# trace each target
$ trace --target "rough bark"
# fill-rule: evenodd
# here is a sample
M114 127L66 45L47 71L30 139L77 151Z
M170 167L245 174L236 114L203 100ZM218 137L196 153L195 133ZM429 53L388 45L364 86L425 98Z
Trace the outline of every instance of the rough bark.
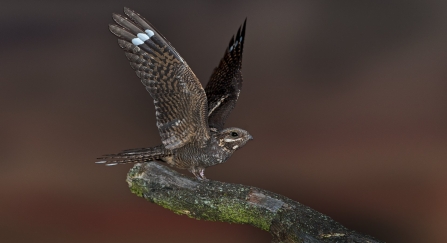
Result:
M310 208L283 196L261 189L249 186L215 181L199 181L193 178L181 174L163 165L153 162L135 165L128 173L127 180L131 191L135 194L179 214L183 214L199 220L219 221L243 224L249 224L271 233L273 237L273 242L304 242L309 243L324 242L339 243L343 242L356 243L378 243L382 242L372 237L355 232L346 228L329 217Z

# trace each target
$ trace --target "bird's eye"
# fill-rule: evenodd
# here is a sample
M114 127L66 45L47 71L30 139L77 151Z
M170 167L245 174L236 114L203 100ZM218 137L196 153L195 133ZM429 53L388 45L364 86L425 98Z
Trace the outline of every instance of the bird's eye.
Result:
M233 137L237 137L238 135L238 133L236 132L232 132L231 135Z

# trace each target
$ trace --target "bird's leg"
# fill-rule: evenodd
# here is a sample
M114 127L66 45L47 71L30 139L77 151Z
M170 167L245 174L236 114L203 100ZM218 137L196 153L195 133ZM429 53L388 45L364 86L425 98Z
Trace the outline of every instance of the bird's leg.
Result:
M204 172L205 168L201 167L192 167L188 169L190 170L189 171L199 180L209 180L205 177Z
M204 180L208 180L205 176L204 174L205 168L199 168L199 174L203 181Z

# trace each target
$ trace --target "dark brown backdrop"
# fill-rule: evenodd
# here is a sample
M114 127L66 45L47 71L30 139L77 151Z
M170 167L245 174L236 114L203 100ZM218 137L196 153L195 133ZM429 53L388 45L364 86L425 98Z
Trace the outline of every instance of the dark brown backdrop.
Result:
M122 13L123 5L133 8L145 16L167 37L193 69L204 84L224 52L229 40L246 16L248 20L243 69L245 82L239 102L226 125L246 128L255 138L226 163L207 170L207 175L212 179L261 187L284 195L325 213L348 227L389 242L447 242L447 5L445 1L221 1L123 1L3 1L0 10L0 192L0 242L129 242L271 242L268 233L246 226L197 221L173 214L130 193L124 180L130 166L104 167L93 163L97 156L130 148L156 145L160 142L151 98L131 69L114 36L107 31L112 12Z

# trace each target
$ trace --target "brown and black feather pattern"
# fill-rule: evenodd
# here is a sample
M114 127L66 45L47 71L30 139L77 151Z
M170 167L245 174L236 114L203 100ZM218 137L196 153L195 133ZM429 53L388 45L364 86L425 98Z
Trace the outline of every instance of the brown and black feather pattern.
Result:
M206 94L199 81L187 64L172 46L148 21L132 10L125 8L124 12L129 18L124 17L118 14L113 14L113 18L118 25L109 25L110 31L117 36L119 45L124 51L132 67L153 98L156 111L157 125L164 146L168 149L176 149L190 143L195 144L199 147L204 146L210 137L209 128L207 122L207 105ZM153 34L141 44L133 44L133 40L140 34L147 36L148 31Z
M241 90L243 81L241 72L243 48L245 39L246 20L245 20L241 31L241 26L239 29L235 37L233 36L230 41L229 46L226 50L224 56L221 60L218 67L214 71L205 89L208 102L208 121L210 129L215 129L218 131L223 129L226 120L232 110L235 106Z
M162 145L160 146L152 147L148 148L144 148L124 150L123 152L116 154L105 155L97 159L101 159L101 161L95 162L101 164L105 164L109 166L118 164L133 163L145 162L154 161L163 161L163 158L167 157L172 156L172 151L165 149Z
M225 121L234 107L239 95L242 84L242 76L241 71L246 22L239 29L236 36L232 38L224 56L215 70L205 90L187 64L172 46L148 21L132 10L125 8L126 17L113 13L113 19L119 25L110 25L110 31L119 38L118 42L136 73L154 100L158 128L163 144L155 147L126 150L118 154L104 155L98 163L109 165L140 162L157 161L163 161L176 168L187 169L199 179L206 179L204 174L205 168L225 162L238 149L245 145L253 137L246 131L239 128L231 128L223 129Z

